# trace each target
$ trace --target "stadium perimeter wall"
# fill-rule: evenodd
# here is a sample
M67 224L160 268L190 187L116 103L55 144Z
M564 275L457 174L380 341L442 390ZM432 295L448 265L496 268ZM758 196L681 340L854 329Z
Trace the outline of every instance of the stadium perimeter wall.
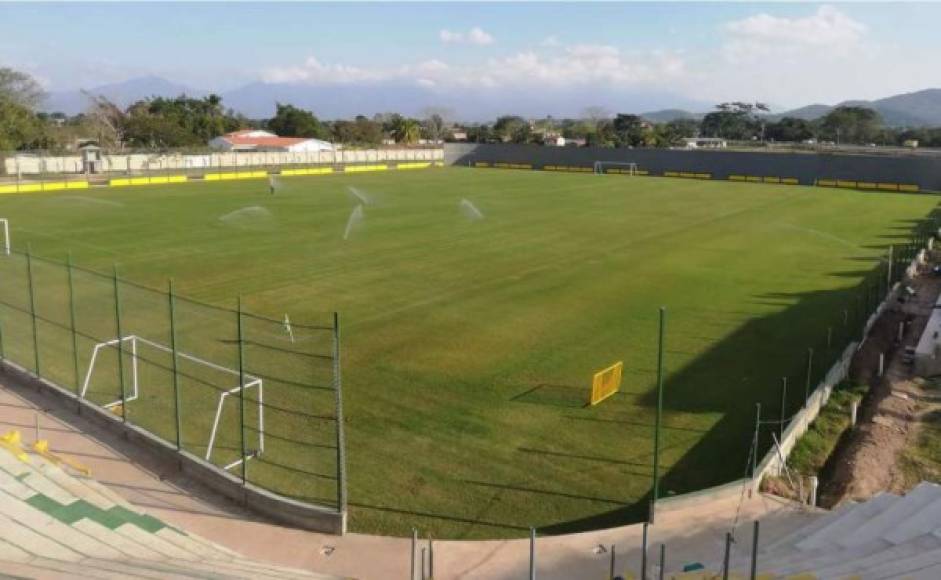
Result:
M757 181L798 184L909 191L941 191L941 160L923 157L839 154L777 153L707 150L579 148L501 144L445 144L444 161L450 165L504 167L523 169L576 170L580 168L590 170L596 161L606 161L637 164L638 169L652 175L740 181Z

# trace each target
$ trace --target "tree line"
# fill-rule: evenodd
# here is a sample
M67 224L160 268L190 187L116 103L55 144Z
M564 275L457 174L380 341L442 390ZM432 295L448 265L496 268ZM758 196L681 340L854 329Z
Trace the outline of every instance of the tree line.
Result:
M681 118L665 122L651 122L638 115L626 113L613 115L599 107L590 107L578 118L557 119L550 117L535 120L513 115L501 116L492 123L459 124L451 121L452 113L446 109L426 108L421 119L390 113L326 121L318 118L313 112L288 104L277 103L273 118L253 120L225 107L220 96L213 94L203 97L151 97L122 108L103 96L86 93L88 108L76 116L43 112L40 108L45 95L40 85L26 73L0 67L0 150L68 149L83 141L93 141L106 148L203 148L213 138L238 129L263 128L285 137L308 137L354 146L374 146L391 141L402 144L451 140L545 144L560 138L576 144L605 147L673 147L682 145L685 138L713 137L742 142L803 142L849 144L905 145L917 140L920 146L941 147L941 128L895 128L886 126L875 110L854 106L839 106L817 120L771 116L763 103L725 102L700 118Z

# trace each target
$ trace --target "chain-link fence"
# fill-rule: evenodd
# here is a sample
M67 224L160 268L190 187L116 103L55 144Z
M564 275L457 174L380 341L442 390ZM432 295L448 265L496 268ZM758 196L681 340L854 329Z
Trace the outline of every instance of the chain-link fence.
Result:
M280 320L213 306L175 295L170 285L166 290L153 289L110 275L18 252L0 256L0 359L10 361L137 426L141 427L180 450L189 452L242 479L277 494L343 512L345 500L338 316L325 314L319 323L301 324L286 317Z

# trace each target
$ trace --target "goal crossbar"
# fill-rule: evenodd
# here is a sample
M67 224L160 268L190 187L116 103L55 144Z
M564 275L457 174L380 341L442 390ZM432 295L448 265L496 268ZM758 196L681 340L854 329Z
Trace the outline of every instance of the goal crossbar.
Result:
M263 401L264 383L259 377L217 364L188 353L177 351L166 345L134 335L129 335L95 344L82 384L79 397L85 400L99 353L105 348L116 348L120 345L129 344L128 353L131 357L131 391L123 398L101 405L105 408L112 409L137 399L140 394L139 356L138 355L139 345L144 345L206 367L238 378L242 377L242 384L221 392L217 403L204 460L211 461L225 398L251 388L258 388L258 450L222 467L227 470L240 464L245 460L261 455L264 450L264 405Z
M632 176L636 174L637 168L637 163L633 162L601 161L594 161L594 174L606 174L605 167L612 167L623 168L618 171L622 174L626 173Z

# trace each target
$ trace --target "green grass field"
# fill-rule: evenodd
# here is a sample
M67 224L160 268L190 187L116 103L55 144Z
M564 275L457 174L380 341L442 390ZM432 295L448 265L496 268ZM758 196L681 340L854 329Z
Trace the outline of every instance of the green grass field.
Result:
M163 289L171 276L179 294L231 308L240 294L247 309L277 319L323 321L325 312L340 311L343 322L343 358L352 530L405 535L414 526L439 538L520 537L531 524L552 533L642 518L650 492L658 306L668 307L662 492L679 494L743 476L757 401L764 404L767 416L778 417L780 376L792 377L792 408L800 406L807 347L815 347L818 371L838 352L824 346L829 326L839 347L848 339L842 310L853 303L851 292L875 268L888 243L904 240L913 223L935 209L937 197L710 181L448 168L423 171L283 179L283 189L271 197L263 181L108 189L2 197L0 217L10 218L15 248L30 242L34 255L62 260L70 249L76 264L108 272L116 262L124 278ZM620 359L626 363L623 391L595 408L585 407L592 372ZM70 364L61 348L44 359L65 374ZM45 295L40 305L62 311L62 292ZM362 217L342 239L351 213L360 201L365 200ZM8 352L17 323L7 315L4 330ZM113 305L105 304L98 315L104 321ZM192 327L211 322L183 320ZM303 486L305 473L292 475Z

